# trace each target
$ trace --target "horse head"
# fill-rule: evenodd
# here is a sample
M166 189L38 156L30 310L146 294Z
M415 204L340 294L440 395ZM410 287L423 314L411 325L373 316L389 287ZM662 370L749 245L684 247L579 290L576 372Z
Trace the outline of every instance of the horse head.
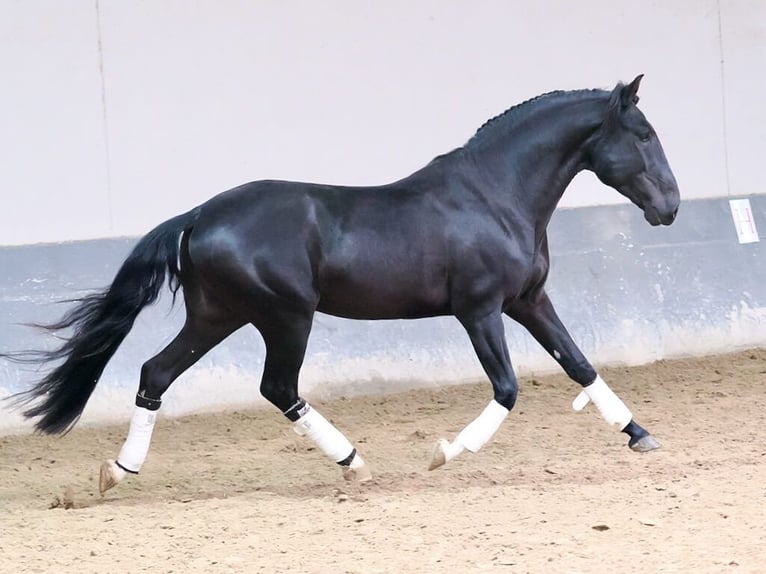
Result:
M657 134L637 106L638 100L637 91L643 75L639 75L628 85L618 84L611 93L605 119L590 141L589 160L590 168L601 181L628 198L644 212L645 219L652 225L670 225L675 219L680 201L678 186L668 162Z

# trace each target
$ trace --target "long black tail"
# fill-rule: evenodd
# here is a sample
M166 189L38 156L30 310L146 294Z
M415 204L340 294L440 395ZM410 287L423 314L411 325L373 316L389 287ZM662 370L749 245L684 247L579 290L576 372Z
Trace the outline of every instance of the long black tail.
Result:
M178 261L180 236L197 219L197 209L171 219L158 226L141 239L121 266L111 285L103 291L74 300L78 304L56 323L40 326L50 332L73 328L73 334L58 348L48 351L34 351L3 356L22 362L31 363L44 363L64 359L61 363L30 389L13 396L11 400L18 405L30 405L23 413L27 418L40 417L35 426L38 431L51 434L67 432L77 422L107 364L131 329L140 311L157 300L166 278L174 297L180 286Z

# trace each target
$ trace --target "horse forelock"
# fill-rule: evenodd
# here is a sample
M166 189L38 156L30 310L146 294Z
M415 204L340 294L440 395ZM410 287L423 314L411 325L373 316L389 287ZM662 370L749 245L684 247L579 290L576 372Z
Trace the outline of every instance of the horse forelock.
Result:
M482 139L488 134L494 131L495 127L500 126L509 127L546 104L556 104L564 100L576 101L585 97L602 96L608 96L610 92L602 89L582 89L578 90L556 90L544 93L514 105L497 115L489 119L481 125L469 140L466 145Z

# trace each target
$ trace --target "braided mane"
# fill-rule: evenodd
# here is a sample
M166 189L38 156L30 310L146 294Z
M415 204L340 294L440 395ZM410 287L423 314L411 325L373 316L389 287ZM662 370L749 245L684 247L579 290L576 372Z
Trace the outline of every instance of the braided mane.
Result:
M476 133L471 138L468 143L470 143L482 138L493 126L498 125L501 121L504 123L510 123L521 117L522 112L528 112L535 109L540 105L547 102L554 101L564 98L574 98L585 95L604 94L609 93L604 90L598 89L582 89L569 91L561 90L557 90L544 93L514 105L503 112L489 119L477 129Z

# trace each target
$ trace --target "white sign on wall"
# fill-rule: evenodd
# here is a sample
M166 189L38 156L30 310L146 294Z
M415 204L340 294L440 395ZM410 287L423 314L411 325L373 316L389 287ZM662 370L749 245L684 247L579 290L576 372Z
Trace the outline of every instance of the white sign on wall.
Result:
M740 244L758 242L759 238L749 199L735 199L730 201L730 205L735 226Z

